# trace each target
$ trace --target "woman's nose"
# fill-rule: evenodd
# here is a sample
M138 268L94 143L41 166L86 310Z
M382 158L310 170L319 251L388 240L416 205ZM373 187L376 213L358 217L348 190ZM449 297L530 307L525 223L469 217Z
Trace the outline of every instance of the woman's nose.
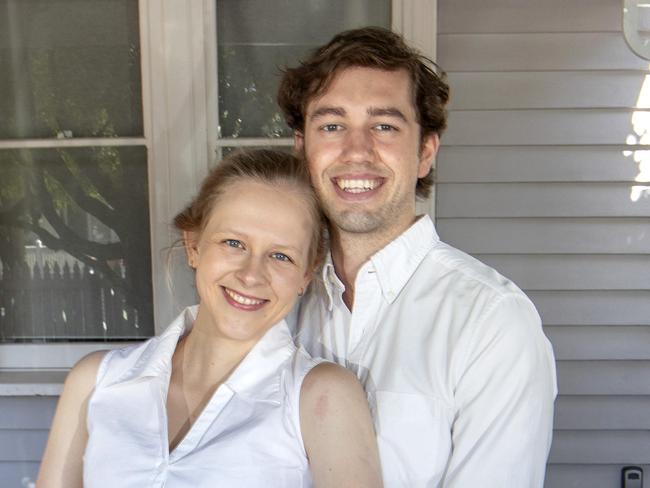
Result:
M266 283L267 279L266 270L262 259L254 256L248 256L240 265L240 266L236 273L237 278L246 286L250 287Z

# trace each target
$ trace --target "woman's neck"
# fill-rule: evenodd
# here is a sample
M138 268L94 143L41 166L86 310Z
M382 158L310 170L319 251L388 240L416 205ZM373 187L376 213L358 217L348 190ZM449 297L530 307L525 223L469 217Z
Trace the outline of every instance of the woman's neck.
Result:
M172 365L172 371L178 369L182 371L184 382L188 387L215 387L224 382L236 368L256 343L232 340L220 336L214 332L215 328L198 317L190 332L180 340L175 352Z

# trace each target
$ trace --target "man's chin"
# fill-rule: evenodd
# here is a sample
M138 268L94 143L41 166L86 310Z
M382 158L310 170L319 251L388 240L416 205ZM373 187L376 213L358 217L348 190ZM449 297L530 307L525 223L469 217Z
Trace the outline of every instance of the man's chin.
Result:
M375 212L361 211L346 211L328 215L330 221L342 232L363 234L366 233L373 233L384 226L384 219Z

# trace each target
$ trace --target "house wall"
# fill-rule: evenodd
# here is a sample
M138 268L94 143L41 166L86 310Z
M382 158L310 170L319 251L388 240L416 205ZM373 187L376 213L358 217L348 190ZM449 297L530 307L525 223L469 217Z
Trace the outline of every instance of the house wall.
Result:
M49 429L56 405L57 397L51 396L0 396L0 485L4 488L31 488L36 479L41 458L45 445Z
M556 354L560 394L556 406L555 429L547 474L546 488L595 488L620 486L622 465L642 465L650 479L650 191L635 188L650 170L637 142L649 125L644 107L650 107L650 80L646 86L649 99L639 100L650 63L629 51L622 33L622 1L612 0L438 0L438 62L448 73L452 91L448 132L444 134L438 162L437 225L442 239L478 257L518 283L536 304Z

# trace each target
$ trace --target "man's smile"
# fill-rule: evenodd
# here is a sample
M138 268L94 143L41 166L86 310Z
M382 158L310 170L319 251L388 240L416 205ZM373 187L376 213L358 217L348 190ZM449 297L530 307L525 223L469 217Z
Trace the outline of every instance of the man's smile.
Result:
M383 182L382 178L365 179L357 178L335 178L334 181L339 188L344 191L350 193L361 193L373 190L381 185Z

